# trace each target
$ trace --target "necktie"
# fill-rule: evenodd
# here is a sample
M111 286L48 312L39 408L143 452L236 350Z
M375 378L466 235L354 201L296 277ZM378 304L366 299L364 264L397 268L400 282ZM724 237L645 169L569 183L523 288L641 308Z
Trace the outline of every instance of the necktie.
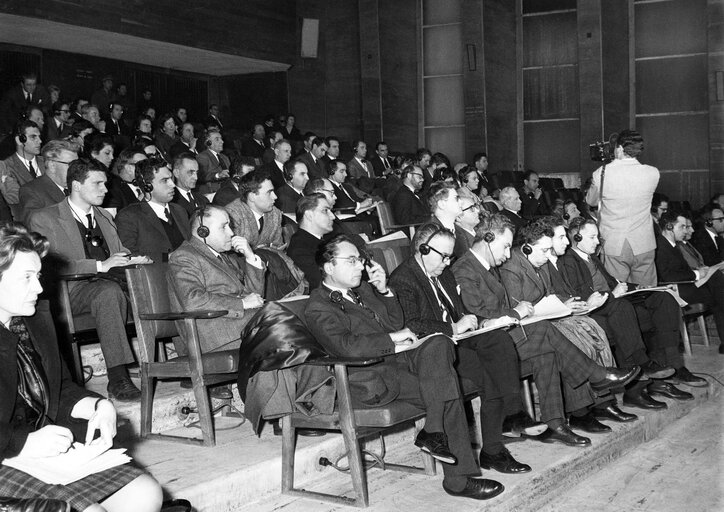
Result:
M69 196L69 191L67 187L65 187L64 189L63 187L63 192L66 197Z
M441 287L437 278L431 278L432 282L437 292L438 298L443 309L447 314L449 320L452 320L452 322L456 322L460 320L460 316L459 313L454 306L448 299Z
M86 215L87 223L87 228L90 230L92 230L94 226L92 214L88 214Z
M384 160L383 158L383 162L385 169L389 169L390 167L390 165L386 157Z
M28 105L32 105L32 94L30 93L28 93L26 99L27 106Z
M360 296L360 295L352 290L347 290L347 294L352 300L356 304L360 306L367 312L372 315L377 322L381 325L383 325L379 318L376 312L365 305Z
M264 225L264 218L263 216L259 218L258 234L259 233L261 233L263 229Z
M35 178L37 175L37 171L34 165L33 164L32 160L28 162L29 167L29 171L33 178Z
M166 219L166 221L169 225L173 225L173 219L171 216L168 206L166 206L164 210L164 214Z
M680 243L679 246L684 251L697 263L697 268L704 266L703 258L701 254L694 247L687 243Z
M47 417L48 411L48 385L39 354L35 350L24 322L22 318L18 317L12 319L9 330L18 336L17 355L18 387L18 393L26 403L38 416L35 428L39 428Z
M216 257L224 265L234 272L238 277L243 286L245 284L245 280L243 275L236 271L236 269L227 255L221 253Z

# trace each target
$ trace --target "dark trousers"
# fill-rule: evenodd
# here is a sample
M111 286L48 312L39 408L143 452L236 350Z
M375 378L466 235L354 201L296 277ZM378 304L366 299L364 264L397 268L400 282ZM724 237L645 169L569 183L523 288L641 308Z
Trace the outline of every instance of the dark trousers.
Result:
M639 327L635 309L633 305L624 298L620 299L610 297L604 305L591 313L591 317L604 329L612 348L617 362L621 367L644 364L649 360Z
M697 289L694 285L688 284L678 286L680 296L689 303L703 303L712 311L719 338L724 344L724 275L718 270L715 275L710 278L706 284Z
M394 359L396 368L395 376L399 379L400 389L399 400L407 401L428 410L443 408L444 431L448 438L448 446L458 461L456 465L442 464L444 473L446 478L480 474L479 467L473 455L466 417L460 396L457 374L454 367L456 357L455 348L451 340L444 336L437 336L427 341L420 347L414 350L397 354Z
M565 417L565 411L573 411L587 406L593 403L595 398L588 381L593 371L597 365L558 331L550 322L542 321L524 327L525 336L515 336L518 354L524 363L531 366L540 398L541 420L547 422ZM561 380L563 384L565 403L561 392Z
M126 332L126 324L128 312L128 299L118 284L114 281L102 279L91 280L74 283L69 292L72 312L76 314L90 313L94 317L101 348L107 368L133 363L134 358Z
M680 338L679 327L680 309L675 299L667 293L657 292L652 292L642 299L637 299L637 295L628 296L634 306L640 329L650 358L663 366L670 366L678 369L684 365L683 358L678 349Z

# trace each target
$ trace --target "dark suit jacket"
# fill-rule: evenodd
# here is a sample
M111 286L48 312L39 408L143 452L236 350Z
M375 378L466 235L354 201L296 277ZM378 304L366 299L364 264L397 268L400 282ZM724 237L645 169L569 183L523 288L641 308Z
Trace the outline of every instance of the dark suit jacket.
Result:
M179 139L170 146L169 153L172 162L172 160L182 153L187 152L191 152L197 155L199 153L195 150L192 151L188 145L187 145L183 140Z
M386 168L381 158L377 154L370 159L374 173L375 177L383 177L386 170L392 168L392 164L388 157L387 160L389 166L390 167Z
M222 122L217 118L213 116L209 115L205 120L204 125L207 129L208 128L214 127L220 130L223 129Z
M443 313L430 283L413 255L399 265L391 275L389 284L398 296L405 315L405 325L419 336L424 336L438 332L448 336L453 335L452 320L443 321ZM439 282L449 297L454 307L461 316L466 313L462 300L459 295L457 283L453 274L449 269L445 269L439 277Z
M484 267L472 252L468 251L459 258L451 268L457 282L461 289L461 297L465 308L480 319L493 319L508 315L513 318L519 318L518 314L511 306L504 286L493 273Z
M315 255L318 247L324 242L303 229L299 228L292 236L286 251L287 254L302 271L309 283L310 291L316 288L322 283L322 277L321 272L315 261Z
M31 175L28 169L18 156L15 151L10 157L0 162L0 177L2 177L2 183L1 188L6 201L14 209L19 201L19 190L21 186L37 178ZM45 168L43 158L39 156L35 158L35 163L39 170L41 175L45 173ZM17 212L13 210L13 214L17 217Z
M106 208L115 208L119 211L131 204L138 203L139 199L129 185L118 176L114 174L109 174L108 191L104 200L103 205Z
M546 286L542 272L537 273L533 266L522 253L518 247L512 251L511 258L500 267L500 272L501 280L511 301L527 301L534 304L553 291Z
M177 204L183 208L186 212L189 218L191 217L197 207L201 208L209 203L206 197L201 194L192 191L190 196L194 197L198 206L196 207L191 203L176 189L174 197L171 203Z
M276 162L277 161L272 161L262 165L260 169L269 176L275 189L282 187L286 183L282 172Z
M265 151L265 147L263 143L259 144L255 139L251 138L242 141L242 145L241 152L242 156L253 157L251 158L258 159L260 163Z
M230 162L229 157L219 152L215 157L208 148L197 155L197 161L199 165L199 176L198 185L199 189L202 193L215 192L221 186L215 175L224 170L229 170L230 166Z
M48 141L52 140L63 139L71 133L72 129L70 125L63 123L59 130L57 126L55 120L52 116L46 123L45 126L46 136L44 137L44 141Z
M516 233L521 228L527 225L528 221L524 219L519 215L514 213L507 209L503 208L499 213L503 215L509 219L513 224L515 228Z
M585 300L587 297L578 294L568 279L566 270L560 258L557 263L558 267L554 266L550 261L544 265L544 269L548 274L554 293L560 297L565 301L572 297L577 296Z
M320 160L314 161L314 159L310 152L305 152L296 159L302 162L307 166L309 178L311 180L317 178L327 178L326 172L324 167Z
M162 262L167 260L169 254L177 248L172 246L161 221L146 201L130 205L119 212L115 219L119 236L124 246L128 248L133 255L146 255L155 262ZM169 208L172 217L184 240L188 240L191 237L189 219L182 207L176 204L170 203Z
M455 238L454 255L458 258L462 257L465 253L469 251L473 244L474 236L460 226L456 225L455 228Z
M340 185L330 179L330 182L335 190L335 194L337 199L334 205L335 209L346 208L356 208L358 202L364 201L355 192L353 188L344 184ZM344 213L353 213L352 211ZM341 189L344 188L344 191Z
M29 214L36 210L59 203L65 199L65 194L46 174L21 186L19 194L19 204L20 208L18 221L27 223Z
M390 202L396 224L415 224L424 222L428 220L430 216L430 212L428 206L406 186L402 185L394 195Z
M83 437L86 423L71 418L70 414L76 403L86 397L101 397L73 383L69 370L60 356L58 341L47 301L39 301L36 307L36 313L31 317L25 317L25 323L33 346L40 356L48 382L48 416L56 424L73 429L76 436ZM15 418L14 412L17 396L17 336L11 333L4 327L0 327L0 402L0 460L17 455L23 447L28 435L35 429L28 424L19 425L14 422Z
M655 262L659 282L666 282L691 281L696 279L695 273L688 265L682 254L677 248L672 246L661 234L657 239L657 247L655 255Z
M548 213L548 209L544 201L544 196L541 194L540 198L531 197L526 193L524 189L520 189L519 192L522 204L521 211L519 212L522 217L529 220L536 216L544 215Z
M284 213L295 215L296 206L299 199L303 197L303 195L298 193L292 186L286 183L284 185L276 190L277 199L274 205Z
M586 300L593 292L605 292L608 290L595 290L593 284L592 275L585 261L573 249L569 249L563 257L559 258L558 262L559 268L565 276L575 295L579 296L582 300ZM605 278L611 290L617 286L617 280L608 273L598 258L594 255L590 255L591 260L598 268ZM634 289L631 285L629 289Z
M221 261L199 238L191 237L169 256L169 268L167 276L171 306L183 310L228 310L227 315L219 318L198 321L198 328L203 351L212 351L232 342L240 340L241 331L258 309L245 310L242 301L243 296L253 292L263 295L264 289L266 267L262 264L262 270L245 263L243 258L228 257L228 264Z
M18 84L7 91L0 103L0 134L12 132L15 125L19 122L21 115L28 106L22 86ZM49 96L44 86L38 84L32 96L32 104L37 105L45 112L50 107L49 102Z
M240 198L239 192L231 179L227 179L216 192L212 201L213 204L220 206L225 206L235 200Z
M724 240L721 236L717 236L717 240L718 248L704 226L697 226L697 228L692 235L691 244L702 254L705 266L711 266L721 262L724 258Z

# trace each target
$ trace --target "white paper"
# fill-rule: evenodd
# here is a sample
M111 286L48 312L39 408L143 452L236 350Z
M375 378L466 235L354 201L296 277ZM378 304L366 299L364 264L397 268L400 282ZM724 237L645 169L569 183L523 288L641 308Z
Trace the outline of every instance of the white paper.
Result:
M560 318L571 315L572 311L555 295L548 295L539 301L534 307L534 313L520 321L520 325L525 326L539 321Z

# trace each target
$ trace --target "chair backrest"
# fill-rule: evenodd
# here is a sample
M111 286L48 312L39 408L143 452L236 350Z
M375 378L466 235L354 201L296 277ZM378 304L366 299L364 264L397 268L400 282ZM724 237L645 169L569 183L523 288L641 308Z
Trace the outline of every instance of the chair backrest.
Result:
M395 230L390 227L396 223L394 219L391 207L389 203L385 202L379 202L376 206L376 210L381 231L381 235L385 235Z
M383 242L373 243L367 245L367 249L373 259L382 265L389 276L397 267L400 264L410 256L410 239L406 237L396 239Z
M149 314L166 313L172 311L166 279L168 263L156 263L149 265L140 265L136 268L125 269L139 343L139 354L142 362L156 362L156 338L170 338L178 335L178 331L174 321L170 320L157 321L153 320L143 320L139 319L139 314Z

